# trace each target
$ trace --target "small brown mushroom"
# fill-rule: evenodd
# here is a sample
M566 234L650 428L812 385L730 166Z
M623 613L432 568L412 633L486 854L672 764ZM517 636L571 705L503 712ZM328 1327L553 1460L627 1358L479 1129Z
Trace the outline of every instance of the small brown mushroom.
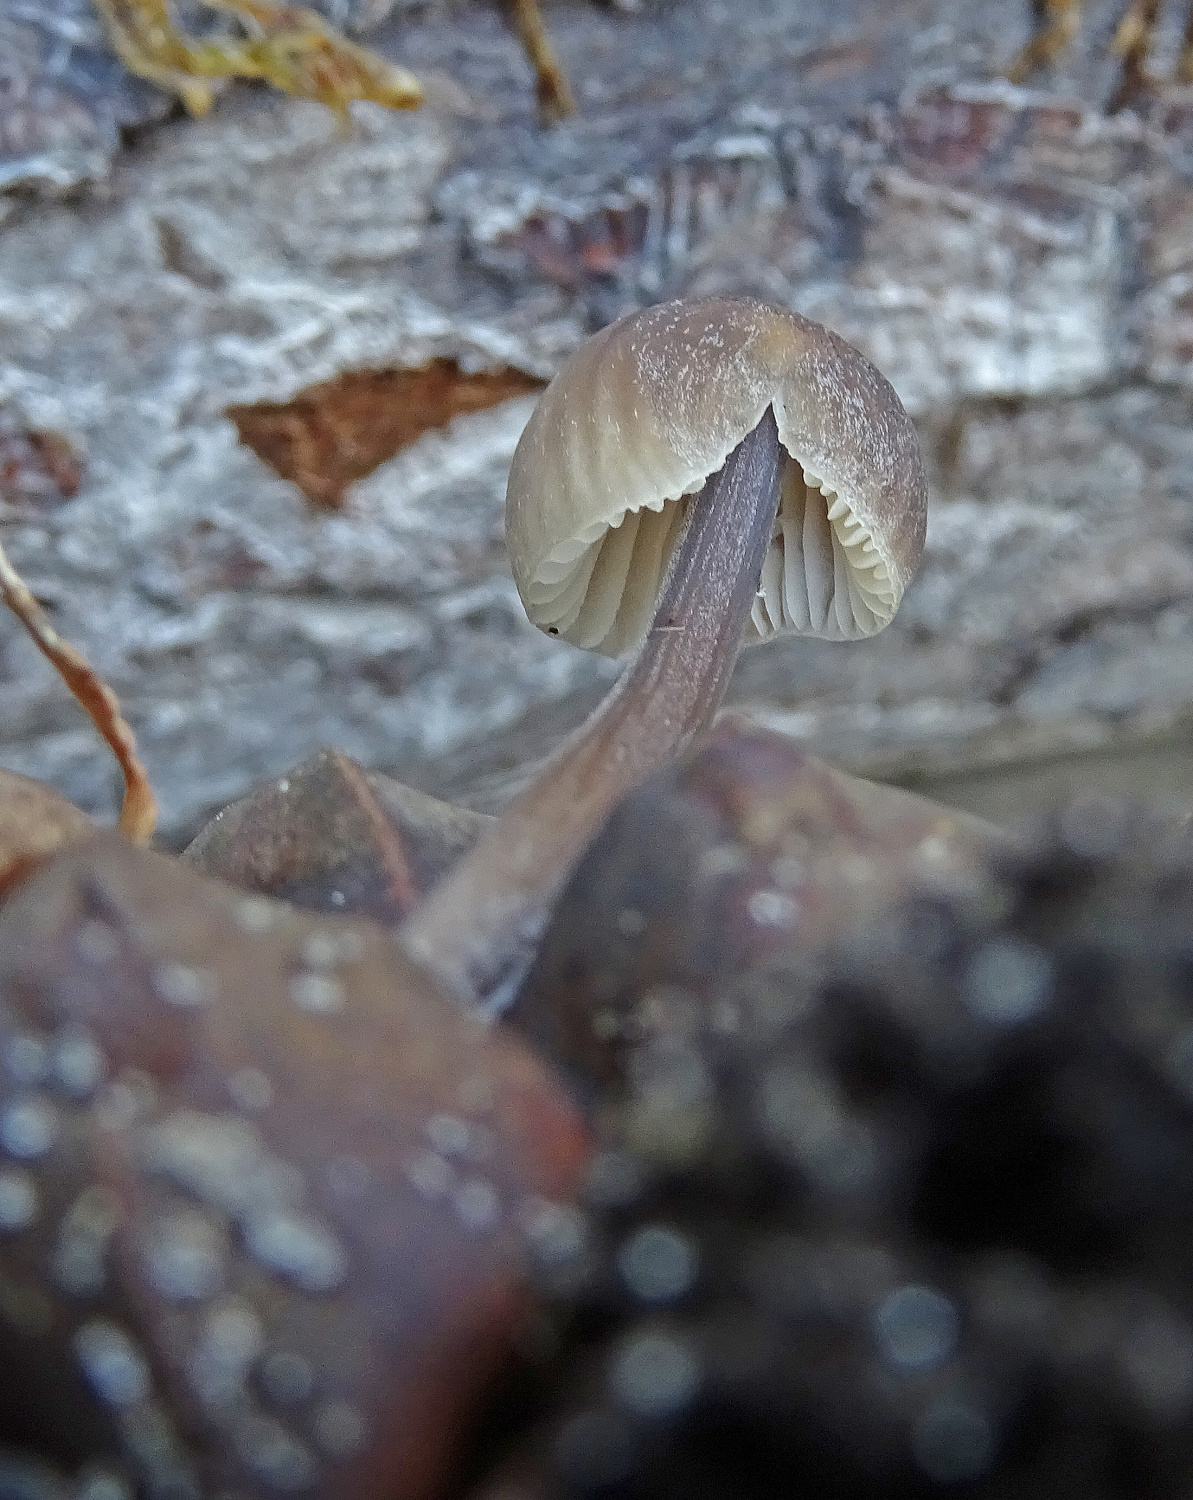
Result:
M621 656L644 636L692 498L771 407L784 453L781 499L745 637L748 642L789 630L841 641L871 635L890 622L922 551L926 511L919 451L911 424L890 385L856 350L824 328L795 314L748 300L664 304L614 323L586 343L550 385L533 413L512 461L507 498L507 534L512 570L529 617L538 627L583 647Z
M716 714L740 642L788 630L842 641L873 634L890 622L919 561L925 533L926 489L916 433L892 387L864 357L835 334L797 315L749 299L664 304L621 319L584 344L548 386L517 446L507 492L507 540L515 579L531 620L552 635L615 655L637 648L606 700L402 929L407 947L461 998L476 1000L501 983L538 934L548 905L578 854L619 796L681 750Z

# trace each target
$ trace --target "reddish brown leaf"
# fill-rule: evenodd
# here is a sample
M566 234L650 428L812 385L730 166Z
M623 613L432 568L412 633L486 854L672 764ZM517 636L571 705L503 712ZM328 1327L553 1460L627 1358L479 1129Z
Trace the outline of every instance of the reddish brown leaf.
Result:
M227 413L247 445L284 478L291 479L314 505L334 510L343 505L347 488L429 430L445 426L453 417L494 406L512 397L541 390L543 382L514 369L466 373L452 360L436 358L420 369L348 372L333 380L312 386L287 403L264 402L230 407Z
M46 431L30 430L0 411L0 501L35 512L55 508L76 495L82 479L82 463L70 442L62 434Z
M0 912L0 1275L0 1425L58 1463L101 1457L136 1479L138 1492L269 1495L306 1487L327 1500L417 1500L437 1493L481 1389L508 1347L524 1304L519 1263L525 1223L573 1186L586 1158L586 1136L554 1081L518 1040L485 1026L436 995L381 928L364 921L308 916L206 879L107 835L51 859Z
M885 909L910 888L937 879L955 889L973 875L981 855L1001 843L998 829L908 793L840 773L779 736L727 723L688 762L664 772L627 797L591 846L557 905L534 966L507 1017L589 1087L614 1079L636 1008L648 994L664 1004L669 994L700 998L784 948L816 953L848 922Z
M493 819L432 798L394 779L365 770L343 752L324 749L280 778L274 778L217 815L188 848L183 858L202 872L311 910L365 915L396 924Z
M0 897L62 844L88 836L94 830L90 819L59 793L42 784L0 768Z

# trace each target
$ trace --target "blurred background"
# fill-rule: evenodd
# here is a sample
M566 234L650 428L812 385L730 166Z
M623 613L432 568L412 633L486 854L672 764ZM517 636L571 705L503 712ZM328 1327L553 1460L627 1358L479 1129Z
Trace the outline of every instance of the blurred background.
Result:
M579 108L559 125L539 125L528 61L496 0L325 0L323 14L422 79L428 101L408 114L359 103L348 131L322 106L238 83L197 121L117 62L86 0L0 0L0 539L62 631L85 650L120 693L162 801L165 838L181 845L217 807L328 743L436 794L488 809L598 700L615 667L543 636L525 622L503 556L502 505L507 464L538 387L587 333L633 307L680 294L748 291L835 327L881 366L920 425L933 488L926 561L891 630L862 645L777 640L742 659L727 701L835 763L1003 820L1020 820L1073 785L1193 807L1193 90L1159 83L1129 91L1109 45L1123 5L1088 0L1074 44L1016 87L1005 76L1038 22L1028 0L654 0L548 4L544 17ZM49 781L89 810L112 812L118 788L90 727L16 623L0 618L0 755L6 767ZM1162 79L1174 68L1186 14L1161 4L1150 67Z

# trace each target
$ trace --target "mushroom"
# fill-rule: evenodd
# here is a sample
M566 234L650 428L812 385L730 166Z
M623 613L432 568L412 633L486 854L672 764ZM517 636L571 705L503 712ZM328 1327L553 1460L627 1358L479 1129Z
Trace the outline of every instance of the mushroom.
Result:
M620 796L682 750L717 712L740 643L790 631L844 641L874 634L891 621L923 551L927 490L915 429L889 383L858 351L830 331L791 312L745 298L662 304L630 315L596 334L569 359L541 397L514 453L507 492L507 537L512 571L530 620L551 635L630 660L604 701L403 926L407 949L459 997L473 1002L505 984L540 932L548 907L575 859Z

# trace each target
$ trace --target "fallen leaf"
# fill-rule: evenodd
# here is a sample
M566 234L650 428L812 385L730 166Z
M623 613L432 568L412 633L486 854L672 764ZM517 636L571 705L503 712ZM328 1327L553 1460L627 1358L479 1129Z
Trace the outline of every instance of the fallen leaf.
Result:
M21 1375L0 1388L0 1428L55 1463L101 1460L133 1478L141 1493L196 1491L260 1497L311 1487L327 1500L419 1500L437 1493L487 1382L509 1348L525 1305L520 1267L525 1222L574 1185L586 1159L586 1135L558 1085L519 1040L442 1000L379 926L365 921L309 916L209 880L107 834L52 858L0 910L0 1365Z
M780 736L727 721L688 760L659 774L625 799L581 859L553 914L530 973L505 1017L597 1096L617 1077L635 1009L644 994L677 989L701 1002L718 986L793 945L812 956L862 912L878 913L927 880L955 890L981 875L985 858L1007 838L992 826L910 793L841 773Z
M380 773L368 772L341 751L323 750L279 778L273 778L217 815L190 845L182 858L196 869L246 889L270 895L305 909L364 915L392 924L399 922L493 819L441 801Z
M91 820L63 796L45 785L0 768L0 898L44 859L62 844L86 837L94 830Z

